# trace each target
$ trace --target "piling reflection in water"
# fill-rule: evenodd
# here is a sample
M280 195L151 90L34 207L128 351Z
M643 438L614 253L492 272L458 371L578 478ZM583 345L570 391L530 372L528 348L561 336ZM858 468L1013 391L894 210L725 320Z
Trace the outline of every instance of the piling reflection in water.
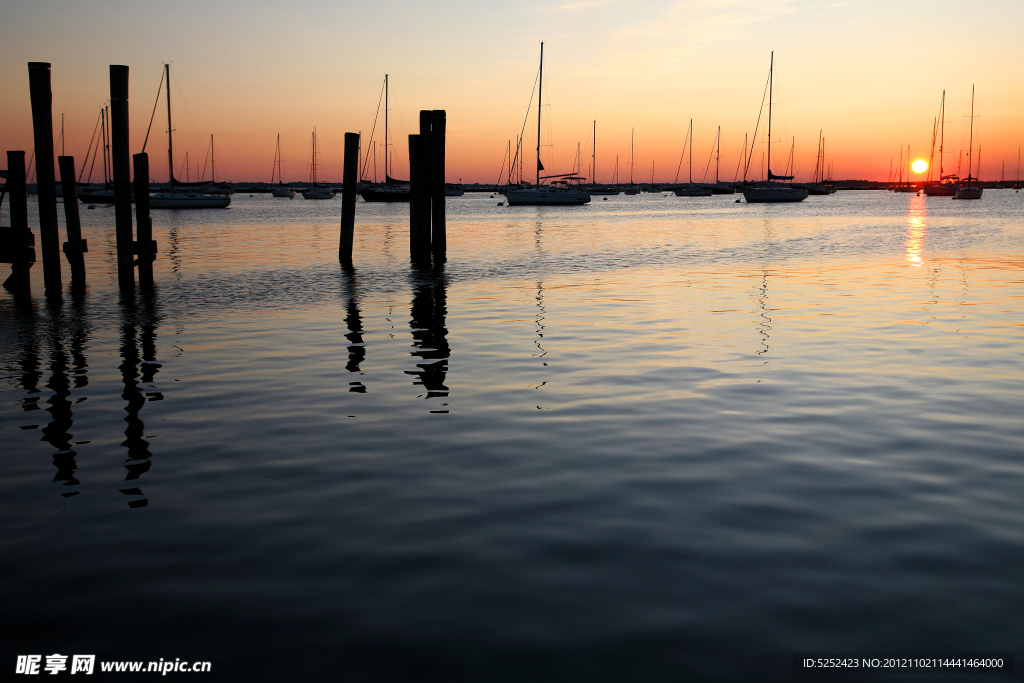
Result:
M75 475L78 468L74 446L88 442L73 442L72 426L73 422L73 403L70 398L73 378L75 388L80 388L88 385L87 363L84 351L88 333L84 312L84 304L80 292L73 292L73 303L69 312L58 304L49 306L48 333L50 352L50 378L45 387L54 393L47 401L51 421L43 430L42 440L54 448L53 464L57 469L53 482L60 482L65 486L78 486L80 482ZM77 495L79 491L69 491L62 494L67 497ZM70 348L65 350L66 342Z
M346 314L345 321L348 331L345 336L349 343L347 348L348 354L348 361L345 367L348 372L362 374L360 367L366 356L365 344L363 338L363 329L362 317L359 305L359 285L355 269L345 269L342 274L342 288ZM366 393L366 388L361 381L351 381L349 391L355 393Z
M124 389L122 397L126 402L126 424L124 446L129 453L123 467L128 471L124 481L136 481L152 467L150 445L145 439L145 425L139 414L147 401L163 400L162 394L156 391L147 393L142 390L142 385L152 383L161 366L156 360L156 333L159 317L155 292L135 299L134 295L121 300L121 339L120 350L122 361L120 368ZM135 498L129 502L129 507L135 508L148 506L148 498ZM130 496L144 496L142 490L137 487L121 489L121 493Z
M411 355L426 362L416 363L418 370L405 372L416 377L415 385L422 385L426 390L425 399L448 397L448 388L445 383L450 353L447 339L446 318L446 293L447 283L444 269L414 269L411 276L413 295L410 324L413 340ZM447 409L430 412L448 413Z

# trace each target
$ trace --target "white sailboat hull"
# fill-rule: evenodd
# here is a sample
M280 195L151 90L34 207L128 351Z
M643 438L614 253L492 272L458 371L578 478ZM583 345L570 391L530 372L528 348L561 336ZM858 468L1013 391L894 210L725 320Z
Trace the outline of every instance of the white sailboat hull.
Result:
M983 188L972 186L964 186L957 190L955 195L957 199L982 199Z
M290 188L277 187L272 189L272 196L282 198L291 198L295 196L295 191Z
M579 205L591 202L591 198L588 193L576 190L555 188L528 188L524 189L511 189L506 192L506 199L509 206L534 205Z

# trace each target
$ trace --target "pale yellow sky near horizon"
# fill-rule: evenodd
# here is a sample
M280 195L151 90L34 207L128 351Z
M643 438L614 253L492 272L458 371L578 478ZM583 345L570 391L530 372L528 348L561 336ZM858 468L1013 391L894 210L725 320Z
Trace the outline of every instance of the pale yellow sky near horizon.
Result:
M718 125L722 127L721 177L734 178L745 134L754 132L772 50L776 51L772 170L782 172L794 137L797 179L811 180L820 129L837 178L886 180L892 158L909 144L913 158L928 158L942 91L946 90L945 168L955 167L966 138L972 84L976 89L975 149L981 146L982 179L1015 178L1019 146L1024 144L1024 82L1016 72L1024 55L1024 1L882 3L876 0L755 2L747 0L630 3L610 1L511 4L380 2L310 2L294 7L260 0L246 3L151 3L100 0L96 2L15 2L5 8L0 31L0 148L32 149L27 61L52 63L55 139L64 113L67 151L81 164L101 106L109 95L108 65L127 64L131 70L131 151L140 151L165 60L171 62L176 172L188 151L192 177L214 134L218 180L269 181L277 133L281 133L285 180L308 180L312 130L316 127L325 178L340 180L344 132L363 131L365 152L385 72L390 75L390 116L395 174L403 177L407 166L406 135L415 132L420 108L448 111L448 181L497 182L507 143L520 132L536 74L540 40L545 42L543 162L551 172L570 171L580 145L584 173L589 174L593 120L597 122L597 180L609 182L618 156L619 180L629 181L630 129L635 129L635 180L667 182L675 179L690 118L694 119L694 180L703 180ZM154 179L166 180L166 120L162 101L147 145ZM525 127L527 175L531 172L536 131L535 113ZM750 168L758 176L762 165L756 152Z

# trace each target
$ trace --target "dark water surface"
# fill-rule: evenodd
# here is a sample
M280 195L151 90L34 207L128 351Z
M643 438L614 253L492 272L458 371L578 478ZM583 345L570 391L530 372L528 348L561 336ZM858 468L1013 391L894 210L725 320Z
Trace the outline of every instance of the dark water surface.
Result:
M793 652L1021 652L1024 628L1024 193L989 190L981 202L849 191L788 206L735 204L735 198L615 197L578 208L511 208L486 195L449 199L449 261L443 269L416 271L408 267L407 206L358 205L354 274L336 264L339 203L237 196L227 211L154 212L158 292L120 302L115 287L113 209L84 210L89 291L53 306L42 297L41 264L35 266L31 301L0 293L0 584L3 590L5 679L17 654L92 653L100 660L209 660L214 671L202 680L617 681L790 680ZM1020 680L960 671L951 674L881 675L849 680Z

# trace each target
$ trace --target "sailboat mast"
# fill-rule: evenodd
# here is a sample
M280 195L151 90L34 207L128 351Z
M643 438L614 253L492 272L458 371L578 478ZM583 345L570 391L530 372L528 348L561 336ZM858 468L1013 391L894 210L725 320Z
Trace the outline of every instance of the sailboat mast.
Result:
M944 116L945 90L943 90L942 101L940 108L940 175L939 180L941 184L943 176L943 157L944 135Z
M716 187L719 183L719 178L720 144L720 125L716 135Z
M540 50L540 60L538 82L538 105L537 128L537 145L536 154L537 158L536 169L536 184L540 186L540 171L541 167L540 160L541 134L542 89L543 69L543 48L544 44L542 40Z
M692 117L690 121L689 132L689 149L690 153L689 158L689 185L692 186L692 152L693 148L692 129Z
M591 183L596 183L596 119L593 123L593 132L592 155L592 162Z
M768 142L767 157L768 177L769 183L772 175L770 166L771 156L770 158L771 138L772 110L773 69L774 52L772 51L771 55L769 81L769 107L768 130Z
M634 139L635 129L631 129L631 160L630 183L631 187L634 183L633 171L634 163ZM1018 176L1019 174L1019 161L1018 163Z
M169 184L172 188L174 184L173 167L172 125L171 112L170 89L169 64L165 62L166 99L167 103L168 137L168 157L169 179Z
M973 129L974 107L974 85L972 85L972 97L971 120L970 141L968 158L969 156L969 166L968 179L972 179L972 168L973 146Z
M384 161L385 183L388 181L388 108L388 74L385 74L385 139L384 144L385 148L384 153L385 156Z
M211 133L210 153L211 165L211 182L216 183L215 170L214 142L214 137Z
M106 107L101 108L101 131L103 154L103 164L104 186L105 190L109 182L108 173L107 155L108 153L108 141L106 117Z

